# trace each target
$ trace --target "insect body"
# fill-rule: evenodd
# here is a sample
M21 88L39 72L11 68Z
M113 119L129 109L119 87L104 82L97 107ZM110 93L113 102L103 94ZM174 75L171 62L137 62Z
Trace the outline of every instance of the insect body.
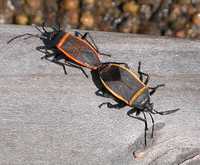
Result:
M175 112L179 110L180 109L176 109L167 111L160 112L156 111L153 107L153 103L150 102L150 96L155 93L158 88L162 86L164 86L164 84L160 84L155 87L147 87L147 84L149 80L149 75L144 73L140 71L141 63L139 62L138 72L140 76L140 78L134 73L128 69L128 68L118 64L112 63L106 63L101 66L98 70L100 79L105 88L114 96L118 99L124 102L121 104L112 105L112 104L108 102L104 103L99 106L100 107L105 104L109 107L120 108L125 106L128 105L133 108L134 112L136 112L136 116L132 116L133 111L129 111L128 115L131 117L136 118L145 122L145 146L146 144L146 132L148 128L147 125L146 116L144 112L147 112L150 116L153 122L152 133L151 137L153 137L154 126L154 122L153 118L151 114L158 114L163 115ZM144 83L142 82L143 78L143 76L147 76L147 77ZM144 116L144 118L137 116L142 112Z
M51 40L56 43L57 43L56 46L59 50L69 58L79 64L92 69L97 69L101 64L97 49L94 48L88 41L84 40L85 37L80 38L69 33L67 33L60 31L62 32L58 32L58 34L54 35ZM86 34L88 34L87 32Z
M47 35L47 40L51 41L52 45L51 45L50 49L58 49L60 52L55 55L53 60L57 63L61 64L57 59L61 58L59 57L65 55L65 59L68 64L72 66L76 67L82 70L84 74L88 77L87 75L81 67L76 65L75 63L76 63L85 67L90 68L95 70L102 65L100 59L99 54L110 56L106 54L100 53L95 43L90 34L86 32L83 36L80 33L76 32L76 36L64 31L64 29L58 29L54 28L54 32L50 33L46 31L43 24L42 28ZM86 39L88 35L91 41L92 41L93 45ZM61 65L63 65L65 73L67 73L65 67L65 63ZM46 56L42 58L47 58L51 56L53 55L46 55ZM69 59L74 62L69 62L69 60L67 59ZM37 26L36 28L41 32L38 28ZM78 37L79 34L81 37Z

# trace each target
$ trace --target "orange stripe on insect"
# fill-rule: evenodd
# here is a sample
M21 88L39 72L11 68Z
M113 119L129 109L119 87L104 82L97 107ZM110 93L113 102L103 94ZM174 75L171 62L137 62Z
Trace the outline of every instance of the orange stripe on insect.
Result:
M129 100L128 104L131 105L132 105L132 103L144 90L148 88L149 87L145 86L141 88L133 95L133 97Z

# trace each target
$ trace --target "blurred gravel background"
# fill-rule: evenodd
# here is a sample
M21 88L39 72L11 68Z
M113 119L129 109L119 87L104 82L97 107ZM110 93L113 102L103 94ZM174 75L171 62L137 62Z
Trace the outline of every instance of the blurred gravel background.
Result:
M53 1L45 0L0 0L0 23L9 24L29 25L34 24L41 25L44 19L46 21L45 26L66 26L66 28L75 29L109 31L131 33L157 35L181 37L200 38L200 0L51 0Z

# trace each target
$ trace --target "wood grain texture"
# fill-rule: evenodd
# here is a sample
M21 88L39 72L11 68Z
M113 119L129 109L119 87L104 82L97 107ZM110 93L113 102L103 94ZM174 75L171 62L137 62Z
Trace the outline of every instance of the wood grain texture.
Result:
M17 38L8 44L6 43L14 37L28 33L33 35L40 34L34 27L28 26L6 25L0 25L0 117L0 144L1 148L0 157L0 164L97 164L172 164L185 163L194 161L199 163L200 145L199 134L200 136L200 111L199 107L200 93L200 42L196 40L151 36L117 33L90 31L100 51L112 55L112 57L101 56L101 61L106 62L110 61L128 63L131 70L137 72L138 61L142 62L142 71L150 75L150 81L149 86L165 83L165 87L159 89L151 98L156 110L160 111L177 108L182 108L176 113L164 116L154 115L155 122L158 129L155 133L154 140L151 145L144 149L138 146L143 137L144 129L144 123L138 120L128 117L126 113L130 110L130 106L122 109L110 109L104 106L101 109L97 106L103 102L109 101L115 104L115 100L98 96L94 93L98 90L97 80L94 75L92 76L89 69L85 68L84 69L90 77L88 78L79 70L75 68L67 67L68 74L64 75L62 67L46 60L39 59L46 54L38 51L38 48L43 48L44 44L40 38L36 37L32 37L24 39L30 35ZM145 154L137 159L133 157L133 151L141 151ZM149 127L151 127L150 117L148 119L149 123ZM74 34L74 30L68 31ZM159 125L161 122L162 128Z

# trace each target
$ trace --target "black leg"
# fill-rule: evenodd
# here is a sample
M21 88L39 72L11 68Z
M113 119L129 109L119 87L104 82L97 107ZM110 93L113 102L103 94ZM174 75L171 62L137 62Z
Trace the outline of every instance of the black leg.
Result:
M65 62L65 63L60 62L55 58L53 58L52 62L56 63L62 66L63 66L64 72L66 74L67 74L66 67L66 63L67 65L68 66L80 69L84 74L86 77L87 79L89 77L86 73L83 68L74 64L66 59Z
M105 89L107 88L101 87L102 88L98 90L94 93L98 96L109 98L114 99L116 98L107 90Z
M37 27L39 26L35 26L36 29L42 34L44 33ZM43 23L44 23L44 22L43 21Z
M140 109L135 110L137 111L136 114L136 116L134 116L130 115L132 114L130 110L127 114L130 118L131 117L142 121L145 123L145 130L144 135L144 139L145 147L147 143L146 136L146 132L148 129L147 121L145 113L142 111L142 112L144 116L144 118L142 118L138 116L137 116L140 112Z
M147 142L145 141L147 141L146 137L148 136L146 134L148 133L146 133L148 129L147 121L145 113L142 111L142 112L144 116L145 121L144 119L145 125L145 134L144 132L145 145L145 147Z
M45 59L47 60L60 65L62 66L64 71L65 75L67 74L66 67L66 63L67 65L67 66L74 67L80 69L88 79L88 76L82 67L78 66L73 63L67 60L70 59L64 55L64 56L63 58L65 59L65 63L59 61L58 59L62 59L61 58L63 55L64 54L59 53L55 55L53 52L51 55L51 53L46 50L48 49L45 49L48 54L41 58L42 59L46 58ZM52 60L47 59L51 57L53 56L54 56Z
M77 36L80 35L82 39L86 40L93 48L94 46L94 50L95 48L96 50L99 54L111 57L111 55L103 53L100 52L98 48L91 35L89 34L91 33L86 32L83 36L81 33L77 32L75 32L76 37ZM90 40L92 41L93 45L88 41L86 37L89 36Z
M46 60L54 63L62 66L64 71L65 76L67 73L65 65L65 63L63 63L57 60L56 57L60 56L58 55L60 54L56 55L46 55L43 57L41 57L41 60L46 59ZM51 60L47 58L51 57L52 56L53 56L55 57Z
M95 49L96 49L99 54L98 46L97 48L97 46L90 34L91 33L86 32L84 35L83 34L81 38L85 40L89 43L91 44L86 38L88 35L93 44Z
M42 28L46 34L47 33L50 37L50 33L46 31L46 29L44 27L45 21L43 21Z
M45 51L47 54L45 56L41 57L41 61L42 60L45 58L46 59L54 56L55 58L55 56L57 57L61 54L59 53L55 55L55 53L51 53L47 50L50 49L51 49L51 50L56 48L53 46L51 47L45 47Z
M148 94L153 95L159 87L166 86L164 84L160 84L155 87L147 87L152 90L152 91Z
M101 104L97 107L101 108L103 105L107 105L108 108L117 108L117 107L109 102L105 102Z
M63 63L62 67L63 65L64 74L67 75L66 67Z
M138 70L138 74L141 76L139 77L142 82L143 80L143 76L146 76L147 77L144 83L146 86L148 83L150 78L148 74L141 72L141 62L139 62ZM159 87L164 86L166 86L164 84L160 84L155 87L147 87L152 90L150 93L150 95L153 95Z
M151 113L148 114L150 115L152 122L152 131L151 138L153 138L154 128L154 120L152 115L151 114Z
M109 102L105 102L101 104L97 107L101 108L103 105L107 105L108 108L112 108L119 109L124 107L127 105L124 103L112 104Z
M79 69L83 72L87 79L89 77L86 73L82 67L78 66L71 62L67 60L66 60L64 64L66 64L67 62L68 66L74 67Z
M141 72L141 62L139 62L138 70L138 74L141 76L139 77L142 82L143 82L143 76L146 76L147 77L144 83L146 86L148 84L149 80L150 79L148 74Z

